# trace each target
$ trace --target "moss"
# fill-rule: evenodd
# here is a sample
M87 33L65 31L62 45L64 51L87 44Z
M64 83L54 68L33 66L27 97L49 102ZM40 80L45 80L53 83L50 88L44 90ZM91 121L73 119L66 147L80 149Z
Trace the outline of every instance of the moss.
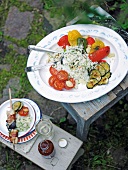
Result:
M0 63L5 64L10 64L11 66L10 72L4 69L5 70L0 71L0 85L1 83L0 90L0 94L2 94L2 90L4 89L8 82L10 78L16 77L20 77L20 81L21 89L18 93L17 95L18 97L22 96L21 97L25 96L28 92L28 91L32 89L32 87L29 82L26 74L24 70L26 66L27 62L27 60L26 56L18 55L14 48L13 44L16 44L17 46L27 48L29 44L37 44L46 34L46 32L42 29L43 25L43 19L42 14L41 14L35 10L34 13L34 17L33 21L31 25L31 29L30 29L28 34L26 38L21 40L18 40L9 36L4 36L2 33L2 30L0 33L2 34L1 39L1 41L4 39L13 43L9 45L8 48L9 49L4 58L0 58ZM9 9L11 6L15 6L21 11L32 11L32 8L25 2L21 2L17 0L9 0L11 1L6 0L4 1L2 1L0 8L0 12L3 12L4 10L3 16L2 14L1 26L4 25L6 20Z
M10 0L9 6L16 6L21 12L28 11L32 11L33 8L29 6L26 2L22 2L18 0Z
M29 82L26 74L24 68L25 70L25 68L27 64L27 60L26 56L22 55L20 55L16 54L14 50L10 50L12 51L8 52L3 60L1 60L3 64L7 64L11 65L10 71L8 71L5 69L1 70L0 75L0 85L1 83L0 90L0 94L2 94L2 91L8 83L8 81L11 79L9 78L20 77L20 81L21 89L22 89L20 92L19 90L19 94L21 94L21 91L22 91L22 94L21 96L24 97L22 95L24 95L26 95L28 93L29 89L31 89L32 88Z
M2 69L4 70L0 71L0 93L1 95L2 93L2 92L9 80L11 76L12 76L10 72L9 73L6 69ZM0 96L1 97L3 96L0 95Z

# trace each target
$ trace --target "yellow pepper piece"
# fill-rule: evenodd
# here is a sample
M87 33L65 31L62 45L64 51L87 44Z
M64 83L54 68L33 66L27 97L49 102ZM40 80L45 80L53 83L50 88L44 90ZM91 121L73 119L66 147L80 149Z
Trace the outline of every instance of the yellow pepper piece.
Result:
M89 53L92 53L103 47L105 47L105 45L100 39L96 38L95 41L96 42L92 44L91 49Z
M73 31L69 31L68 34L68 40L71 46L77 46L77 39L82 37L82 35L76 30L71 30Z

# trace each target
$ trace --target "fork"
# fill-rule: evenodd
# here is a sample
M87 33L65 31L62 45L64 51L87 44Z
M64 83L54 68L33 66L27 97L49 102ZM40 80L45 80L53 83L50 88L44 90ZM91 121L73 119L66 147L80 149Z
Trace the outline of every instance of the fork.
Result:
M29 66L25 68L25 72L31 72L39 70L43 68L44 67L50 66L56 63L57 62L51 63L45 65L39 64L41 65Z
M44 51L45 52L57 53L61 53L61 52L53 50L46 48L45 48L38 46L33 45L29 45L28 48L30 50L41 51L39 52L43 51L42 52Z

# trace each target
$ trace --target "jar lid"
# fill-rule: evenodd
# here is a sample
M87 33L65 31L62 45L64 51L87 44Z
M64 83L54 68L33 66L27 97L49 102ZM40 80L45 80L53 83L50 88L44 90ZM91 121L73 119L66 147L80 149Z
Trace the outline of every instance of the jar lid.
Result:
M62 148L66 147L68 143L66 139L62 138L60 139L59 140L59 146Z

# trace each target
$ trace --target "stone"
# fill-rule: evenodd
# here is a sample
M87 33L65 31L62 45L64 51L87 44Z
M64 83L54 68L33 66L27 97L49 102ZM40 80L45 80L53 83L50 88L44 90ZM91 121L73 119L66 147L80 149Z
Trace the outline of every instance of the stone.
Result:
M54 18L56 17L52 18L51 17L49 11L48 11L44 9L43 11L43 15L45 19L45 22L42 24L47 24L45 25L44 26L45 31L47 28L48 30L49 25L51 28L50 27L51 31L53 31L59 28L59 26L63 23L64 19L64 16L62 15L57 18L59 19Z
M21 2L25 2L31 6L31 7L36 8L41 10L43 7L43 2L42 4L41 0L20 0Z
M28 11L24 12L20 12L18 8L14 6L15 7L10 7L10 8L6 22L5 21L4 34L7 36L11 36L9 37L15 38L19 40L26 38L31 27L31 24L33 20L33 15L32 13Z
M6 41L5 39L4 44L6 46L13 45L13 48L18 54L24 55L25 53L25 56L27 52L27 48L20 47L15 44L11 44L13 43L10 41Z
M8 71L11 69L11 65L9 64L0 64L0 70L3 70L4 69Z
M47 34L51 33L53 31L53 27L45 17L44 16L43 27L44 31L45 30Z
M16 93L20 90L21 87L19 83L20 81L21 80L17 77L15 78L11 78L6 86L5 90L4 88L3 91L2 98L0 98L0 104L7 100L9 100L9 88L11 88L11 92L12 98L14 98Z

